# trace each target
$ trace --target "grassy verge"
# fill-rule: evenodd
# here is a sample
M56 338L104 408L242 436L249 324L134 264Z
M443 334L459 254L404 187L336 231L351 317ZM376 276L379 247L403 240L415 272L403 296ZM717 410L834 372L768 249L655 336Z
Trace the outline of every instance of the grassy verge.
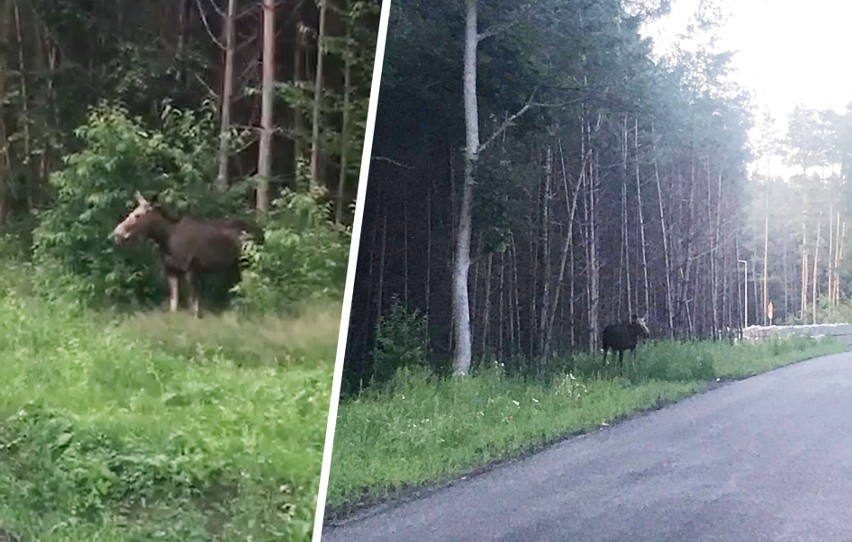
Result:
M403 370L385 387L342 402L338 411L328 499L332 512L344 513L356 505L393 495L404 489L446 481L498 460L516 456L566 435L591 429L637 411L645 410L705 390L708 381L746 376L804 359L844 350L837 342L793 339L754 344L698 343L659 343L646 347L641 354L642 366L631 380L605 378L606 368L594 365L600 362L598 355L577 357L572 364L577 378L567 373L547 383L507 377L496 370L487 370L466 380L436 378L422 372Z
M197 322L187 316L153 313L121 317L107 313L72 312L13 292L0 299L0 382L0 535L9 530L25 540L58 541L96 541L307 540L311 534L327 414L339 316L338 304L310 308L301 317L242 320L226 313Z

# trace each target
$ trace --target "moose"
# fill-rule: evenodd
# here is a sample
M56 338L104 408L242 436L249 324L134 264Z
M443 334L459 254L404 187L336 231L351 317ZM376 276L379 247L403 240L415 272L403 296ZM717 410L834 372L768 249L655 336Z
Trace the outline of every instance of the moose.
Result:
M613 353L618 352L618 370L620 375L623 370L623 355L625 350L630 350L632 354L632 360L635 365L636 359L636 350L638 338L649 338L650 332L645 323L644 318L640 318L634 314L631 318L630 322L623 322L606 326L602 332L602 345L604 354L603 361L605 365L608 350L612 349Z
M111 236L117 245L121 245L134 238L149 238L158 248L159 262L167 279L169 294L169 308L171 312L177 311L179 296L179 281L182 276L188 288L189 303L195 318L200 318L198 274L228 271L238 282L240 278L240 261L243 233L253 234L252 227L245 221L233 218L220 219L196 217L188 215L178 216L162 207L155 196L149 200L137 191L135 195L137 205L112 231Z

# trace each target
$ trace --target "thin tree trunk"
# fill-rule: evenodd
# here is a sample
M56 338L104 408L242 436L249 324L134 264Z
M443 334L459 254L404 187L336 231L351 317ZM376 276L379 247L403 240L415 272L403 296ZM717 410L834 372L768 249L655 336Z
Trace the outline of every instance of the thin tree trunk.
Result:
M839 304L840 300L840 269L843 245L845 233L845 222L841 227L841 213L837 212L837 246L835 252L835 260L834 267L835 271L834 290L835 304Z
M10 181L13 177L12 164L9 148L10 148L9 136L5 120L0 114L0 144L4 150L0 154L0 225L4 225L8 219L10 211ZM10 24L12 16L13 0L0 0L0 41L0 81L0 95L6 95L11 62L9 58L9 52L11 48Z
M340 164L340 168L336 202L335 219L338 224L342 223L343 214L345 206L345 201L344 194L347 175L350 131L350 114L352 68L351 55L346 54L344 62L343 85L343 103L341 137ZM351 37L351 25L347 20L345 34L346 46L349 49Z
M768 303L769 299L768 286L768 272L769 270L768 263L769 220L769 188L767 184L766 190L765 209L764 253L763 264L763 307L762 311L764 316L763 320L764 326L768 325Z
M383 302L384 280L387 242L387 205L382 205L382 234L378 284L377 300L378 314L381 319L383 312Z
M20 17L18 2L15 1L13 10L17 41L19 77L21 88L21 104L23 116L22 129L24 137L24 159L28 160L32 150L32 140L30 128L29 98L27 80L27 68L25 60L23 36Z
M510 341L509 350L509 355L514 356L517 352L515 339L516 335L516 320L515 316L517 311L517 283L515 269L515 265L514 242L511 243L508 249L510 261L509 262L509 279L510 283L508 295L509 307L509 337Z
M840 238L838 243L837 260L837 269L840 269L842 262L843 253L846 229L846 223L847 222L843 221L840 231ZM839 275L837 280L835 280L836 297L838 304L839 302L841 293Z
M505 309L504 298L505 276L505 268L506 252L504 251L500 257L499 293L498 318L497 354L501 359L504 355L504 339Z
M513 273L515 301L515 329L517 334L516 339L516 345L514 353L518 353L522 352L522 333L519 290L518 269L518 261L517 246L513 241L512 245L513 255Z
M408 180L402 180L403 190L403 274L403 295L404 303L408 306L409 296L409 235L408 186Z
M317 39L317 56L312 117L311 157L310 164L310 176L311 190L320 186L319 177L320 129L323 87L323 76L325 49L327 9L327 0L317 0L319 11L319 25Z
M236 0L229 0L224 24L225 42L225 63L223 81L223 90L221 102L219 154L218 158L219 166L216 184L217 188L222 191L228 190L229 182L228 170L229 166L231 119L231 107L234 77L233 71L235 42L234 21L236 6Z
M654 157L654 170L658 201L659 214L665 266L666 296L666 302L669 332L670 339L674 337L674 326L671 275L671 267L668 242L668 230L666 226L666 222L662 194L662 189L658 163L658 156L655 138L655 131L652 124L652 137Z
M637 202L640 231L640 236L643 278L644 284L644 312L647 313L650 309L650 291L646 245L645 222L642 198L639 153L640 150L638 136L638 118L634 123L634 151L635 175L637 194Z
M807 194L805 197L805 209L803 214L802 245L802 268L800 298L800 307L802 324L806 321L807 308L808 268L807 237Z
M451 238L455 244L457 239L458 213L456 201L457 197L456 191L456 183L454 161L452 151L448 155L448 160L450 187L450 191L451 229ZM456 325L455 314L451 312L449 346L449 350L455 352L455 329ZM456 264L456 250L451 250L451 269L455 270Z
M829 204L828 224L829 230L828 251L827 270L827 303L829 307L833 307L833 285L834 263L834 219L833 204L831 201Z
M628 168L628 141L627 116L625 115L623 120L622 129L622 171L621 196L622 240L623 270L625 278L625 284L628 316L633 314L633 306L631 282L630 261L630 256L629 229L627 190Z
M541 315L539 323L539 351L546 360L549 354L546 347L550 305L551 257L549 237L550 225L549 203L551 198L551 189L553 173L553 149L549 143L546 149L544 184L542 202L541 234L542 246L542 254L543 258Z
M426 257L427 262L425 272L426 272L425 283L425 313L428 320L431 314L431 277L432 255L432 186L434 182L431 178L427 190L427 200L426 204L427 210L427 225L426 232L427 236Z
M559 301L570 249L572 248L574 220L578 201L578 197L582 189L581 181L584 175L580 174L573 196L569 198L569 186L563 149L560 141L558 141L558 147L560 154L560 160L566 209L568 216L567 230L561 253L558 277L555 284L554 305L547 323L547 329L543 345L544 358L548 357L550 353L550 346L555 319L556 309ZM570 299L571 305L570 315L573 322L573 273L571 273ZM581 162L581 170L586 169L586 157L584 156ZM573 253L571 259L573 271ZM571 343L573 344L573 334Z
M576 337L575 332L576 326L574 325L575 319L575 258L573 238L573 234L571 235L568 241L570 245L569 254L569 263L570 267L569 280L569 317L568 321L570 327L569 331L570 343L572 347L576 346ZM581 188L578 184L578 186L576 190L578 193Z
M591 136L591 128L589 134L589 143L593 158L590 162L589 185L589 201L590 205L589 214L589 242L590 248L589 253L590 263L589 272L590 278L589 282L590 294L589 312L590 344L592 352L597 350L599 341L599 288L599 272L597 252L597 213L595 192L599 183L599 170L598 163L599 157L592 147ZM599 128L602 115L599 112L598 123Z
M293 15L294 20L293 61L293 84L298 85L303 79L303 58L304 52L302 31L302 2L296 2ZM302 166L302 160L304 152L303 143L303 132L304 128L303 115L299 105L294 104L292 108L293 124L293 170L297 185L303 177Z
M821 226L822 212L820 211L818 215L817 233L815 246L814 247L813 272L812 285L812 323L817 324L817 313L819 301L818 296L818 277L819 249L821 238Z
M488 334L490 318L491 292L491 281L493 257L493 253L489 252L487 259L485 282L485 295L482 319L482 346L481 350L483 356L487 353L488 340Z
M710 255L712 272L711 281L713 312L713 336L718 337L719 330L721 329L720 314L720 308L723 316L725 308L719 307L719 290L718 286L719 262L719 255L724 252L720 245L721 241L721 215L723 192L723 177L721 172L718 173L716 212L713 245L713 250Z
M256 196L256 208L261 213L265 213L269 210L272 151L273 119L273 95L275 60L275 28L274 24L276 0L263 0L263 66L262 89L261 135L259 145L258 174L258 182Z
M455 335L456 341L453 366L456 375L468 375L471 364L471 346L470 313L468 294L468 277L470 262L470 245L472 230L472 219L473 189L476 165L479 155L479 145L478 109L476 90L477 30L477 0L466 0L466 23L464 53L464 69L463 78L466 137L464 180L459 220L459 227L455 246L456 258L453 276L453 294L452 299L454 319L456 323Z
M783 244L783 262L784 284L784 313L786 319L789 314L789 269L788 246L786 240Z

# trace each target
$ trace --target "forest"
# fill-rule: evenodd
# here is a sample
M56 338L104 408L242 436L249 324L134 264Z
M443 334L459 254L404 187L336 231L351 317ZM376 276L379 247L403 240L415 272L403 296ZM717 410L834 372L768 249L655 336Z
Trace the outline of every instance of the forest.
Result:
M0 378L9 385L0 403L0 493L17 497L0 505L0 538L12 540L307 540L312 531L333 368L381 6L379 0L118 0L0 0L0 259L0 352L5 360ZM166 279L157 264L155 243L135 239L118 247L110 232L137 206L137 191L175 216L188 214L218 220L234 217L257 226L242 248L242 280L236 284L215 275L202 279L201 319L193 319L183 298L176 314L168 314Z
M842 250L845 209L836 195L844 180L830 165L844 162L846 116L798 109L786 138L773 143L773 150L807 174L791 180L756 178L749 169L768 149L753 149L747 134L757 123L750 95L731 78L730 52L717 47L713 38L724 17L712 2L702 3L680 48L660 57L640 30L666 13L667 2L534 2L518 7L509 2L479 4L475 64L477 117L467 117L463 83L466 10L462 3L402 0L393 4L376 126L345 366L347 390L356 391L373 380L384 381L399 365L424 364L440 371L459 369L459 306L469 306L469 361L497 360L511 370L526 371L552 359L599 348L602 327L637 314L645 317L656 339L717 339L735 335L749 310L748 324L764 323L766 301L774 300L776 323L813 318L813 308L837 304L843 296ZM459 300L459 258L469 258L466 301ZM467 197L472 210L467 257L460 250ZM472 124L480 141L475 157L468 154ZM768 211L770 234L763 231ZM810 212L796 206L806 200Z
M324 525L333 530L361 509L434 491L584 433L607 439L606 428L636 413L664 407L683 398L795 362L846 349L840 342L810 338L743 340L742 327L768 323L766 304L774 303L773 324L849 320L850 266L846 264L850 114L799 107L788 119L765 119L752 93L737 82L733 56L717 39L727 17L721 2L699 1L684 33L669 50L657 50L647 30L670 14L670 2L649 0L426 1L394 0L391 9L356 269ZM621 322L621 338L634 315L643 318L650 334L619 365L601 355L604 328Z

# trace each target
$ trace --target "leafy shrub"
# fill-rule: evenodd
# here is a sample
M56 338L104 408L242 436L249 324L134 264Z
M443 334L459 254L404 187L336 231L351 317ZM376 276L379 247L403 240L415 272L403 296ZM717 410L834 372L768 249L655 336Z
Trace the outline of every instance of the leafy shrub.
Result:
M212 188L212 159L215 154L215 127L212 109L207 108L198 113L181 111L167 106L163 111L160 130L147 130L139 119L131 118L122 107L103 105L90 111L87 122L75 132L83 142L82 150L65 158L65 167L51 175L50 183L56 192L56 200L50 209L42 213L34 234L34 260L37 269L36 290L49 296L67 296L88 302L125 303L131 301L148 301L163 294L164 286L149 244L135 242L118 249L108 237L114 227L135 205L134 192L157 192L164 203L179 211L192 207L195 213L225 213L236 209L236 193L220 194Z
M418 311L409 309L397 299L394 298L393 307L389 314L381 318L378 324L376 334L376 344L373 356L373 383L384 383L391 379L396 371L404 367L428 367L428 327L426 317Z
M298 302L341 296L347 268L350 232L329 220L330 207L320 201L321 193L298 193L285 190L283 194L273 202L267 219L262 243L248 241L244 246L245 269L242 275L242 282L237 288L241 306L255 311L274 312Z

